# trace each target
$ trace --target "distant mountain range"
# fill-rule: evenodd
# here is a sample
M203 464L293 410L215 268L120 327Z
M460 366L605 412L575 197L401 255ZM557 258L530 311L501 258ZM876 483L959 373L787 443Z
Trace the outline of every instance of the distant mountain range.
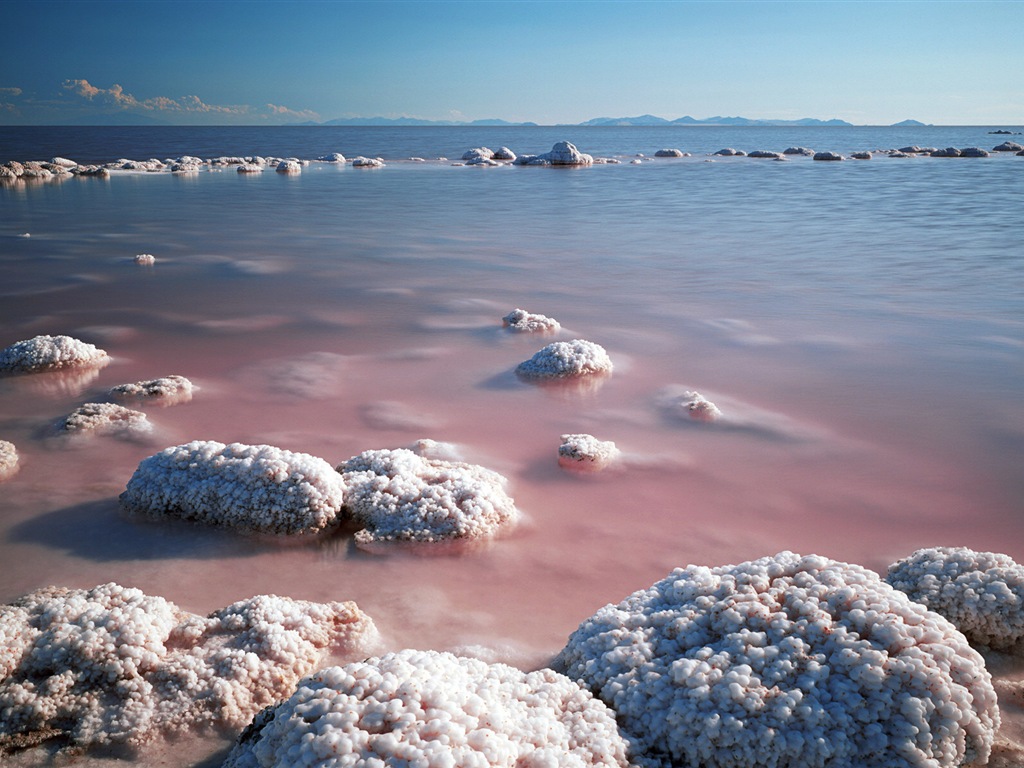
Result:
M570 125L589 126L684 126L695 125L718 126L797 126L854 127L851 123L838 119L821 120L812 118L793 120L754 119L750 118L717 116L700 119L687 116L672 120L652 115L642 115L634 117L601 117ZM320 123L307 122L300 125L355 126L537 126L532 122L514 122L498 119L488 119L469 121L429 120L414 118L355 117L351 118L340 118ZM897 123L892 127L917 127L926 125L913 119Z

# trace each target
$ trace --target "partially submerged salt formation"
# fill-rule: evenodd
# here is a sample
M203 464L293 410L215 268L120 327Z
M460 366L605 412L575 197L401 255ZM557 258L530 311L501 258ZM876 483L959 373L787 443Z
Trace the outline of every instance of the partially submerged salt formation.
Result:
M4 440L0 440L0 482L9 479L17 472L19 459L16 447L13 443Z
M597 344L586 340L575 339L570 341L553 342L535 353L532 358L519 364L515 370L516 374L526 379L545 380L591 376L611 375L613 363L604 348Z
M152 433L152 425L144 413L111 403L84 403L58 422L57 431L66 434L86 434L122 436L128 437Z
M721 156L744 156L747 154L741 150L737 150L733 148L723 148L713 153L714 155Z
M549 152L538 155L520 155L514 161L514 165L549 165L570 166L593 165L594 159L591 155L582 153L571 143L566 141L562 141L554 144Z
M620 456L620 452L613 441L602 441L589 434L565 434L560 436L561 444L558 449L558 460L560 465L567 468L594 471L603 469Z
M139 254L134 257L134 263L145 266L152 266L156 261L155 257L151 254Z
M329 667L303 680L291 698L260 713L238 739L223 768L281 768L300 765L403 766L443 766L447 768L552 768L627 767L627 744L619 732L613 713L576 683L548 669L527 673L509 666L432 651L405 650L341 667Z
M813 149L803 147L790 147L782 151L784 155L812 156L815 154Z
M128 512L155 518L180 518L252 532L290 535L317 533L334 525L338 519L344 502L345 485L340 475L323 459L266 445L225 444L213 441L196 441L169 448L142 460L120 497L121 506Z
M370 158L359 156L353 159L352 164L353 167L376 168L384 167L384 162L377 158Z
M989 552L979 552L966 548L937 547L921 549L890 566L886 578L887 582L916 601L947 618L974 644L1024 655L1024 568L1007 555Z
M369 653L378 640L373 621L352 602L313 603L269 595L255 596L204 617L184 611L165 599L146 595L139 590L110 583L87 590L50 587L35 591L0 609L0 755L55 739L65 748L79 748L109 744L140 744L160 734L212 726L240 727L261 709L290 694L299 680L317 668L332 649L349 657Z
M294 174L301 173L302 167L298 161L285 159L280 161L276 168L277 173Z
M560 329L560 323L556 320L541 314L530 313L520 308L517 308L502 318L503 326L514 332L554 332Z
M721 410L712 402L708 400L700 393L696 391L685 391L679 397L674 406L682 415L691 420L704 423L716 422L722 415Z
M821 152L817 152L813 155L812 159L816 161L841 161L845 159L843 155L834 152L826 151Z
M689 155L676 148L666 148L655 151L655 157L664 158L681 158L689 156Z
M163 405L170 405L191 401L194 388L192 382L187 378L178 374L156 379L118 385L110 389L108 393L109 397L120 402L153 401Z
M983 659L954 626L859 566L787 552L734 566L679 568L650 588L603 608L580 625L552 666L584 684L616 711L620 726L648 756L678 765L724 768L863 766L897 768L914 765L949 768L987 760L1000 719L995 692Z
M40 335L28 340L20 341L0 351L0 373L30 373L76 367L100 367L109 363L109 356L105 351L85 342L63 335L54 336Z
M489 540L515 526L521 516L512 499L505 491L507 480L496 472L474 464L427 458L407 449L365 451L337 467L347 487L346 507L354 522L363 528L354 534L357 545L371 549L382 543L430 543L453 542L471 543Z

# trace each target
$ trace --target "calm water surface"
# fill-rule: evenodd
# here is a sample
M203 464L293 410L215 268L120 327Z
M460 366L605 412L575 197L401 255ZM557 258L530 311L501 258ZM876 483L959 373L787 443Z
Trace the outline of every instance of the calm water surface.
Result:
M450 167L447 163L393 162L378 171L312 164L301 175L141 174L0 187L0 347L39 334L69 334L103 346L115 360L92 380L67 382L50 375L0 379L0 437L18 445L23 468L0 488L0 600L50 584L84 587L117 580L201 614L262 592L316 600L353 599L376 620L390 649L485 647L495 657L526 667L544 664L583 618L683 565L732 563L789 549L859 563L878 570L923 545L959 545L1004 552L1024 563L1024 222L1024 158L874 160L838 163L707 160L702 154L726 146L780 150L794 144L844 151L910 144L993 146L1004 139L973 128L928 130L646 129L352 129L314 140L314 128L263 132L197 129L122 135L123 129L3 132L3 153L18 159L62 155L85 161L184 154L357 154L453 156L482 143L538 153L562 137L595 154L628 156L677 145L695 157L579 169ZM369 556L341 538L320 545L278 546L196 526L143 523L121 517L116 500L140 460L164 447L197 439L271 444L340 462L365 449L403 446L422 436L457 443L466 459L503 472L529 524L484 552L455 557ZM174 373L186 375L201 388L190 404L146 410L158 433L143 443L104 438L61 443L49 431L58 418L116 384ZM606 347L617 369L595 389L539 388L516 380L510 370L552 339L586 338ZM556 465L559 435L583 431L617 443L628 459L620 469L592 476L571 475ZM666 393L683 386L703 391L737 421L732 428L699 428L664 409ZM517 306L558 318L565 330L553 338L506 334L499 318ZM216 760L228 737L186 744L165 761ZM131 262L138 252L157 256L152 269Z

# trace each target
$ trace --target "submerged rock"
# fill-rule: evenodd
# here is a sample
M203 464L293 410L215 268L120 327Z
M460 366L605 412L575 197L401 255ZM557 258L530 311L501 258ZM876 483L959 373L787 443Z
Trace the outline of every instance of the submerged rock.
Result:
M100 367L105 365L111 360L105 351L85 342L63 335L54 336L42 335L28 340L18 342L0 351L0 373L29 373L77 367Z

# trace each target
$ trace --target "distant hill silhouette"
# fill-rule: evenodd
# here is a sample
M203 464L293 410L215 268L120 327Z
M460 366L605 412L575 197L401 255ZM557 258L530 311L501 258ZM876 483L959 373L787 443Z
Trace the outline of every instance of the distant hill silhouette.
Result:
M806 118L795 120L754 119L742 117L728 117L718 116L701 119L685 116L671 121L661 117L648 114L634 117L603 117L595 118L579 123L563 125L596 126L673 126L696 125L757 126L831 126L852 127L851 123L838 119L822 120L814 118ZM376 117L352 117L333 119L322 123L306 122L301 125L354 126L537 126L535 122L512 122L494 118L468 121L430 120L407 117L394 118Z

